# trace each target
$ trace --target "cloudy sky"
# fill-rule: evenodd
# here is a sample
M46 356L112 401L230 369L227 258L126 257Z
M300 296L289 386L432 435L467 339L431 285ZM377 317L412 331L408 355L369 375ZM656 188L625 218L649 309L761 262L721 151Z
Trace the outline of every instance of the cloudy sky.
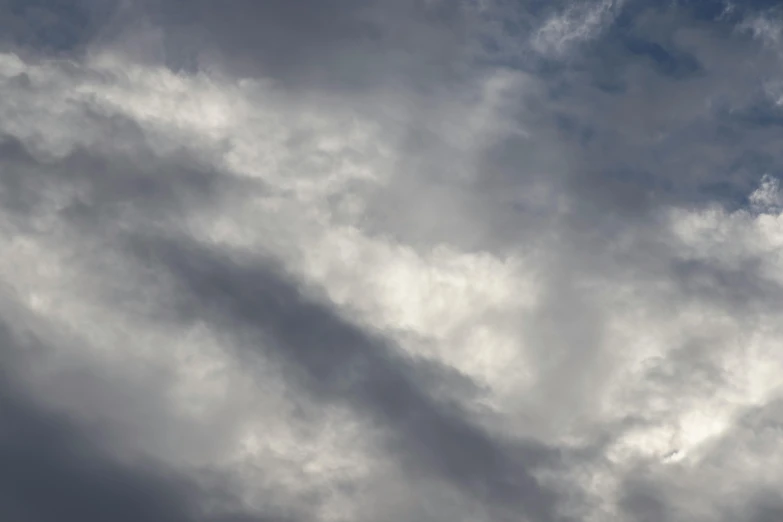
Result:
M783 189L783 13L769 0L0 0L0 520L24 522L779 522L783 516Z

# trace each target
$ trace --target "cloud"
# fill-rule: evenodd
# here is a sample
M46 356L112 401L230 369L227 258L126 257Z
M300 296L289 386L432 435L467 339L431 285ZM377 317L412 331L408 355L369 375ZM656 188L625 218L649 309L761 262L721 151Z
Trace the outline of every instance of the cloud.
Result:
M0 45L6 49L11 48L22 51L68 56L78 55L84 51L86 45L101 32L103 26L111 17L112 13L119 3L114 0L106 2L98 2L94 0L79 0L72 2L37 0L30 2L14 0L4 0L0 5L0 26L3 30L3 36L0 40Z
M386 1L184 3L132 1L113 4L8 3L10 33L0 54L0 316L3 326L0 368L9 379L0 392L0 449L14 465L0 472L8 493L0 502L5 517L37 522L68 515L84 519L390 521L771 520L780 512L777 429L780 391L781 217L778 19L760 2L728 9L724 3L630 1L589 3Z
M20 391L17 375L12 375L3 369L4 380L0 394L0 417L4 425L0 433L0 454L5 462L0 477L3 492L0 496L0 512L5 517L31 522L68 519L94 521L110 519L116 520L239 521L280 521L289 519L281 514L248 514L218 477L203 476L199 482L141 459L130 461L117 457L99 437L99 429L74 422L69 416L41 404ZM25 352L50 349L29 334L21 336L17 328L2 324L2 351L5 362L28 356Z
M567 6L563 12L548 18L540 28L534 34L532 46L541 52L548 53L562 53L567 51L571 46L596 37L606 25L610 24L614 13L618 10L622 3L614 0L601 0L603 1L584 4L574 3Z
M251 269L227 260L221 260L198 248L156 247L146 247L152 257L157 258L182 282L188 313L202 314L201 310L192 310L193 303L219 303L217 314L226 314L235 328L257 330L261 337L254 345L268 345L294 366L293 374L304 372L305 385L317 397L335 396L341 400L356 403L394 432L391 443L404 461L456 483L459 487L504 506L510 505L540 520L553 520L553 495L539 486L526 467L555 458L557 453L537 443L525 443L517 448L505 448L464 418L459 406L434 403L431 391L419 389L429 382L461 381L460 376L448 377L450 372L409 362L390 351L383 339L375 339L337 316L333 310L304 298L302 290L263 266L263 261L256 261Z

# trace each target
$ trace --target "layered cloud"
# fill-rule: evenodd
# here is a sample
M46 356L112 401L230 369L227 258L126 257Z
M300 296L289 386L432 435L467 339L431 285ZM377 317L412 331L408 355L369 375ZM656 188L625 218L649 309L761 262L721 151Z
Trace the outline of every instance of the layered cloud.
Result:
M67 520L296 521L555 521L778 520L783 512L779 433L783 330L778 317L783 295L783 198L780 187L780 18L763 3L683 2L334 1L61 3L5 1L2 23L14 28L0 52L0 340L0 455L0 516L25 522Z

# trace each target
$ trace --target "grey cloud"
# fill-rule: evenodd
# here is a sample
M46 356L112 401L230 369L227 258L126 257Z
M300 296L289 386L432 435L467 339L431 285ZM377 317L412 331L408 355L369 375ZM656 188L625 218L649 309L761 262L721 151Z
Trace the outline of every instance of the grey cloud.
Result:
M34 56L46 55L50 56L73 57L82 55L86 49L101 32L104 24L110 20L119 2L115 0L98 1L94 0L3 0L0 4L0 28L2 32L0 43L4 48L8 48Z
M624 484L624 490L620 501L620 505L627 514L630 520L642 522L664 521L673 519L670 507L667 505L665 497L653 484L647 483L643 480L637 479Z
M750 520L753 522L769 522L780 519L783 515L783 497L777 493L770 493L767 495L759 495L751 510L752 514Z
M416 227L401 222L408 240L416 240L411 230L430 232L425 242L440 238L472 248L495 248L529 241L525 233L552 225L552 202L542 210L524 199L542 185L567 198L571 207L563 222L576 235L588 234L601 245L632 225L645 230L663 206L671 205L700 206L715 200L735 208L746 204L745 199L765 173L779 171L781 159L775 145L779 140L772 104L761 87L777 64L776 55L734 24L717 20L695 5L676 5L666 2L626 2L614 24L588 43L558 59L521 53L514 64L533 78L516 92L517 100L504 109L535 131L529 136L505 136L488 145L480 153L477 179L467 182L448 178L448 173L457 169L447 154L421 166L405 166L415 172L402 188L393 187L374 205L372 217L383 222L393 221L387 214L403 202L411 208L409 218L418 222ZM404 195L420 191L443 208L447 220L429 214L432 205L398 198L397 191ZM528 23L551 16L550 10L525 14ZM518 28L510 47L529 37L529 29ZM418 145L437 150L428 139L416 136ZM449 181L428 184L424 181L440 176Z
M734 507L723 506L721 510L717 506L704 515L691 513L686 506L672 505L669 498L673 493L652 478L641 475L628 481L624 486L620 504L628 520L635 522L666 522L686 519L696 521L720 520L727 521L741 520L751 522L769 522L779 519L783 511L783 498L776 492L762 490L751 494L747 500L735 499Z
M667 470L656 462L641 463L624 474L620 495L619 504L630 521L647 521L704 520L765 522L779 519L783 500L779 491L769 487L764 478L750 474L738 474L736 469L727 472L739 451L748 462L758 463L775 453L774 448L778 446L781 421L780 399L776 399L761 407L753 408L741 415L734 426L712 443L700 466ZM711 488L703 487L708 482Z
M734 348L717 333L671 319L699 305L735 324L740 342L748 342L755 328L780 307L780 288L763 275L762 253L732 269L710 258L686 259L676 252L660 215L673 205L688 211L717 203L741 209L763 175L781 170L781 116L769 89L780 57L739 25L746 15L767 12L765 2L749 2L732 14L723 14L724 2L626 2L615 20L568 52L554 57L530 51L527 41L540 23L568 8L569 2L493 2L484 14L444 2L277 1L130 2L116 12L92 2L5 3L12 47L30 48L44 55L78 57L91 50L144 48L136 59L163 62L186 78L197 71L209 75L214 65L232 86L243 76L277 80L291 98L323 89L343 97L397 89L412 115L392 180L366 196L368 210L356 225L364 232L425 252L444 244L467 251L493 254L528 253L542 267L535 279L542 289L533 309L514 324L536 384L514 400L530 425L515 424L516 437L494 432L465 406L487 392L452 367L403 355L389 336L355 320L287 271L283 261L253 256L242 258L190 238L180 217L217 205L222 194L260 195L266 188L262 181L239 181L190 147L165 155L154 151L145 124L82 107L104 138L57 159L38 157L21 138L10 136L0 144L0 203L14 233L28 233L49 192L80 187L80 195L57 216L76 237L99 238L102 247L155 277L108 270L93 273L96 287L110 287L113 277L137 282L130 295L100 294L119 315L158 276L174 283L174 294L143 306L144 317L177 331L200 322L229 339L233 357L253 368L260 357L272 357L285 368L285 383L302 404L344 404L383 433L383 458L400 463L406 476L444 482L502 521L522 514L535 521L569 520L564 511L578 469L613 474L621 485L617 507L631 521L682 520L680 485L699 502L712 499L702 485L739 460L745 440L770 430L757 424L734 429L686 474L644 458L639 465L611 464L605 454L636 427L676 424L678 398L697 400L732 386L720 359ZM64 419L7 385L0 395L0 451L15 466L0 470L0 478L16 496L2 498L1 514L32 522L61 520L63 511L83 520L263 520L252 513L211 517L194 498L212 496L173 471L118 462L76 419ZM517 69L529 83L515 87L502 115L526 128L528 135L501 133L481 144L445 145L423 123L442 116L430 107L497 66ZM167 431L199 429L201 437L223 437L222 427L165 424L166 407L133 410L131 402L160 402L164 390L152 386L128 399L100 389L122 389L123 379L86 379L81 372L62 372L58 378L81 410L124 408ZM623 347L607 346L618 309L660 314L635 334L656 338L656 328L683 328L662 341L662 354L617 392L612 376L623 371ZM748 501L726 509L735 519L766 522L781 514L778 499L753 482L747 488ZM636 407L628 416L591 427L593 413L611 390ZM599 441L578 450L540 441L559 438L570 426L600 433ZM629 290L624 305L601 300L613 287ZM34 92L27 77L19 76L6 95ZM10 349L1 359L7 373L22 368ZM468 179L450 175L468 163L476 173ZM88 266L101 266L96 252L78 258ZM105 500L95 501L85 493L97 488ZM477 39L491 32L496 49ZM71 488L68 498L55 487L58 482ZM669 400L662 412L651 404Z
M290 89L305 90L317 87L362 92L381 85L432 85L427 79L444 78L454 74L462 62L468 20L461 3L426 2L421 0L405 0L401 2L341 0L326 2L303 0L292 2L277 0L258 2L243 0L227 3L216 3L208 0L151 2L143 0L132 3L113 18L111 33L106 32L96 41L100 45L133 47L146 58L165 63L175 70L194 71L200 68L216 69L232 75L271 78ZM137 45L140 27L152 30L152 41Z
M783 298L783 289L776 283L763 276L759 260L749 260L737 268L732 269L716 266L708 262L693 260L675 260L671 265L671 273L673 278L684 292L691 296L708 300L709 302L722 303L737 316L750 316L762 310L777 307Z
M322 2L312 0L255 2L247 0L224 3L201 0L190 2L171 0L159 2L136 0L130 2L83 0L68 3L57 0L38 0L31 2L5 0L0 9L5 14L0 21L6 29L7 46L34 56L82 56L91 51L120 46L146 59L164 63L175 70L192 72L202 67L222 70L234 75L273 78L287 86L306 89L316 86L355 90L386 83L421 84L425 78L454 74L463 61L469 18L461 3L428 2L421 0L405 0L400 2L341 0Z
M174 223L180 219L184 210L200 204L205 204L222 192L241 186L242 182L229 182L209 165L184 154L179 157L162 158L149 149L142 131L129 120L96 115L105 137L120 146L115 150L102 146L77 147L57 161L39 157L17 138L8 135L0 139L0 163L3 169L0 198L3 202L3 209L15 217L17 226L27 230L31 225L30 218L42 212L42 207L52 193L74 193L68 204L58 211L62 219L81 227L104 226L131 218L152 225L165 222ZM254 190L249 184L243 190Z
M750 154L759 153L779 164L779 156L769 148L774 130L762 135L727 119L719 104L728 103L733 119L741 114L742 108L759 103L764 96L757 90L776 58L744 32L728 32L720 23L707 24L690 9L666 3L628 2L619 19L600 37L565 57L552 72L542 76L550 93L534 111L546 131L542 146L558 142L569 164L565 176L569 189L581 203L583 212L594 215L609 208L626 216L675 201L699 204L706 199L746 194L764 172L736 168ZM523 164L523 152L516 160L502 162L500 169ZM773 112L763 112L767 119Z
M109 519L120 521L205 521L226 522L241 520L264 522L285 519L251 514L224 514L209 515L202 506L205 499L222 502L221 497L227 493L204 491L184 480L155 469L148 469L139 465L130 466L101 455L96 442L84 437L66 421L33 405L19 400L13 392L4 391L0 404L0 416L5 426L0 435L0 455L4 463L0 478L3 492L0 496L0 512L5 518L28 522L39 522L68 520L101 521Z
M32 336L22 340L3 322L0 326L0 374L3 378L0 390L0 459L3 463L0 473L0 517L21 522L73 521L96 522L108 520L129 521L147 520L151 522L282 522L289 519L272 514L255 514L246 510L221 481L199 473L186 477L175 471L138 459L132 463L112 455L111 441L103 440L100 424L89 426L80 423L32 398L24 384L19 382L14 366L21 363L20 356L29 359L44 350L50 350Z
M349 402L374 418L389 432L389 443L394 455L414 470L442 477L482 501L494 504L509 517L513 510L522 512L536 521L564 520L557 512L558 494L539 483L533 474L536 469L557 467L561 462L559 451L534 441L505 443L494 438L469 419L459 406L446 398L436 399L433 394L443 380L448 386L464 386L464 377L450 375L451 371L408 359L395 351L388 341L347 322L327 306L307 296L306 290L287 278L281 270L262 260L247 264L197 245L146 239L132 242L142 259L156 262L182 284L182 301L176 304L183 317L204 317L231 328L250 331L250 338L238 334L238 350L254 352L267 345L274 346L274 355L293 365L290 377L309 390L314 400L325 397Z
M114 455L111 446L135 447L143 453L161 451L185 454L211 451L224 444L235 424L236 411L227 411L211 420L215 425L185 419L170 401L170 376L151 365L118 368L80 360L75 345L89 342L77 332L55 328L49 335L51 346L34 338L48 326L38 320L22 342L3 323L0 354L0 368L5 377L0 392L0 457L4 464L0 479L3 485L0 506L2 517L31 522L62 520L142 520L159 521L273 522L293 519L250 512L232 498L232 484L220 478L213 484L201 484L213 474L210 470L170 469L154 462L132 464ZM95 115L102 120L105 136L122 140L125 152L103 148L78 148L57 161L39 157L12 135L4 138L0 147L0 193L4 224L21 237L32 237L44 242L52 234L48 227L38 223L53 194L79 194L56 212L60 226L103 243L102 250L110 247L119 226L133 226L137 229L179 225L184 210L206 202L222 189L215 172L191 157L161 159L145 147L144 137L131 122ZM134 306L134 296L113 295L110 288L103 290L106 297L125 300L115 306ZM30 376L53 363L58 369L41 381ZM96 267L107 261L83 251L79 257ZM19 298L4 287L0 295L4 301ZM192 434L178 441L185 422ZM144 315L155 313L142 306L136 310ZM209 503L216 504L219 511L207 512ZM12 320L4 307L2 314L4 322ZM57 412L54 404L68 413Z

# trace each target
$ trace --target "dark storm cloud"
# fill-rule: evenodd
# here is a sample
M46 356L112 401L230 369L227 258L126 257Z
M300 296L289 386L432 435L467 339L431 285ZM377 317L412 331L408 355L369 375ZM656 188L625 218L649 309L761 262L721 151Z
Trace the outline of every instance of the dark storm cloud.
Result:
M274 348L273 355L291 364L291 379L299 380L315 400L326 397L351 403L378 420L389 433L389 444L395 454L410 469L442 477L509 516L515 510L523 512L536 521L565 520L557 514L558 493L538 483L532 471L559 466L561 458L559 451L537 442L505 443L497 440L467 418L465 411L450 401L432 397L439 386L465 386L464 378L446 369L405 358L383 339L347 322L325 304L307 297L305 289L263 260L248 265L219 252L212 252L199 245L147 239L133 242L142 260L158 263L182 285L181 301L175 305L185 317L206 318L228 328L249 332L250 337L238 333L239 356L245 358L268 345Z

